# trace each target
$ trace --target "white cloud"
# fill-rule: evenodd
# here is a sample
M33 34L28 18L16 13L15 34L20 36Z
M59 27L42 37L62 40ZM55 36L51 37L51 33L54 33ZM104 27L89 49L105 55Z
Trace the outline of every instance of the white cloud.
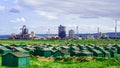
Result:
M79 15L79 17L84 18L96 18L101 17L116 18L120 18L120 10L119 5L120 1L116 0L112 1L114 0L51 0L53 1L49 0L23 0L23 2L24 2L29 6L33 8L34 10L39 11L49 12L50 14L54 13L57 15L55 16L64 15L68 15L70 14Z
M15 23L20 22L26 22L26 19L23 17L19 18L17 18L13 20L11 20L9 21Z
M19 0L14 0L13 2L16 4L20 3L19 2Z
M5 10L5 6L1 6L0 4L0 11L4 11Z
M51 14L48 12L40 11L36 11L39 15L47 18L50 20L55 20L59 18L55 15Z

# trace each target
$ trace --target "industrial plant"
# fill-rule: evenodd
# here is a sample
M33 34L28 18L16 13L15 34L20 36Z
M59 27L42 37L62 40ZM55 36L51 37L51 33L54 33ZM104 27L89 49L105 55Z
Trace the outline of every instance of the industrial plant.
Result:
M10 37L9 39L34 39L35 37L35 33L33 32L32 31L29 35L29 32L27 31L29 31L26 27L26 25L23 25L23 27L19 29L21 30L20 34L17 34L13 33Z
M47 30L49 31L48 34L42 34L46 36L40 36L39 34L35 34L34 31L31 31L31 33L29 33L29 29L25 26L27 25L23 25L23 27L19 29L22 31L18 34L14 33L13 32L9 38L10 39L32 39L37 40L41 39L41 40L56 39L66 39L71 40L75 39L73 40L78 39L120 39L119 32L118 35L116 31L116 33L101 33L98 27L96 32L98 33L88 34L79 34L78 31L79 33L78 29L79 29L77 25L75 29L76 29L76 31L72 29L68 30L68 32L67 34L66 26L60 25L58 27L58 33L56 34L52 34L50 33L50 29Z

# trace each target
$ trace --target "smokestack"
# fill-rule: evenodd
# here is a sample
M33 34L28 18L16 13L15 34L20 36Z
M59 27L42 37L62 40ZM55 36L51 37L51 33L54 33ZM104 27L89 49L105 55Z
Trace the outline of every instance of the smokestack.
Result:
M76 35L78 35L78 26L76 26Z
M100 33L99 28L98 26L97 31L98 35Z

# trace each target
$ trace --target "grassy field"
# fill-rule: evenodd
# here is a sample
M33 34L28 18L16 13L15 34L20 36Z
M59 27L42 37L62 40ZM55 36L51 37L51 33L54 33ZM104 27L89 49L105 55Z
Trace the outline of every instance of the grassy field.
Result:
M29 45L36 44L50 44L54 45L65 44L94 44L101 45L114 44L120 44L120 40L0 40L0 44L31 44Z
M41 61L36 58L32 58L34 57L30 58L30 65L26 67L22 67L25 68L120 68L120 59L119 57L117 58L103 59L105 58L100 59L96 59L88 62L84 61L86 62L75 62L71 61L73 62L69 61L65 62L51 61L47 62L45 61ZM0 44L31 44L29 45L36 44L50 44L54 45L65 44L95 44L100 45L115 44L120 44L120 40L0 40ZM10 67L1 66L1 62L0 63L0 68L12 68ZM1 57L0 56L0 61L1 61Z

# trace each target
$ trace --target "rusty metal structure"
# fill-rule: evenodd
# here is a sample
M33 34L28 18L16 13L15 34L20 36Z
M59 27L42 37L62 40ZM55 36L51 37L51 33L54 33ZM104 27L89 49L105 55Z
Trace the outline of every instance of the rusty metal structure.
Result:
M28 33L28 28L27 30L26 25L23 25L23 27L19 29L21 30L20 34L12 34L10 37L10 39L34 39L35 35L34 32L31 32L31 34Z

